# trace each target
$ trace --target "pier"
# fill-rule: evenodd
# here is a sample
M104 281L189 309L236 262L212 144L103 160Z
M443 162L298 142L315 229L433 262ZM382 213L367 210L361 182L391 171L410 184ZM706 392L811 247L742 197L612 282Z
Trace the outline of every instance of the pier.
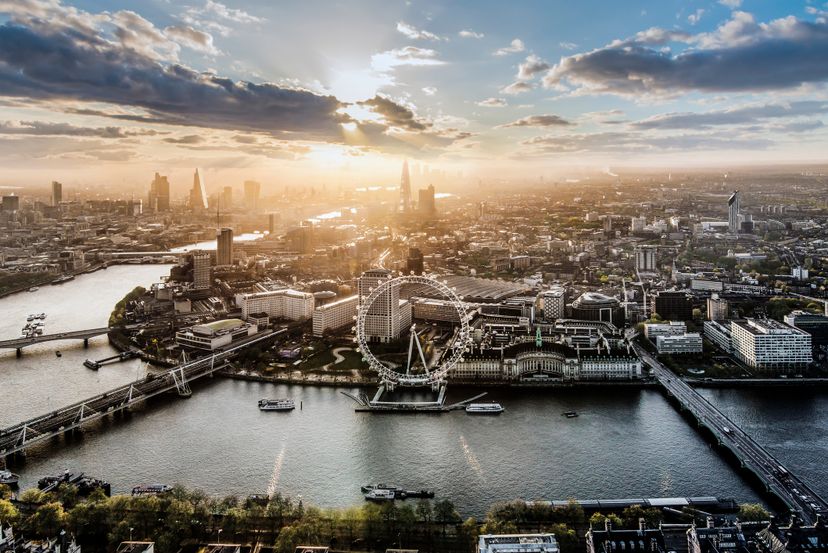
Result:
M223 368L238 354L248 347L273 339L287 330L263 332L241 341L229 348L204 358L181 364L159 375L151 375L79 402L0 430L0 458L23 452L27 447L81 427L85 423L101 418L108 414L124 410L137 403L170 391L177 391L179 396L186 397L192 394L189 383Z
M84 366L93 370L97 370L105 365L113 363L120 362L138 357L140 357L140 352L133 350L128 350L115 355L98 360L94 360L88 359L83 362Z
M818 516L825 518L828 513L828 502L819 496L804 482L786 468L771 454L683 380L673 373L639 345L633 345L634 350L642 360L651 366L656 378L666 392L680 407L694 418L700 427L704 428L712 434L720 446L728 449L739 462L742 468L753 474L765 486L765 491L779 499L791 512L796 514L807 524L814 524Z

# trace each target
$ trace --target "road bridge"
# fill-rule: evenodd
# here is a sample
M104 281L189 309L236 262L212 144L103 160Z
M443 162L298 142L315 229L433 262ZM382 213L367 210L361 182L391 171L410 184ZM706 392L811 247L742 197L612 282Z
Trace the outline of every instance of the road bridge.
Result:
M750 471L764 484L766 491L779 498L792 512L797 514L806 524L814 524L819 514L823 519L828 513L828 503L818 495L803 481L787 469L770 453L743 431L717 408L667 368L638 344L633 344L634 350L642 360L651 366L655 376L668 395L674 398L682 408L690 412L700 425L708 429L716 438L719 444L729 449L738 460L743 468Z
M88 346L88 340L93 337L108 333L110 329L106 327L90 329L32 336L0 341L0 349L16 349L19 355L24 347L48 341L67 340L84 340L84 346Z
M191 394L189 383L204 376L210 375L224 367L238 354L247 348L270 340L287 331L283 329L278 331L269 330L237 342L227 349L215 353L207 357L181 364L159 375L151 375L76 403L0 430L0 458L24 451L27 447L80 427L86 423L100 418L110 413L118 412L147 399L174 390L181 396L187 397Z

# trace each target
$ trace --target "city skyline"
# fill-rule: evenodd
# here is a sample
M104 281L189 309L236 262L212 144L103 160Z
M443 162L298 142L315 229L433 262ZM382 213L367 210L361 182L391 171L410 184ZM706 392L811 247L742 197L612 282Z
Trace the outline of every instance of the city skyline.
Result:
M397 183L404 158L473 181L483 178L526 178L626 166L647 167L743 166L758 163L819 163L828 137L820 118L828 108L825 87L828 46L827 7L817 2L778 3L734 0L607 5L597 2L578 4L400 2L388 5L369 2L337 6L322 2L292 3L275 8L263 2L194 2L190 4L32 0L0 3L0 156L6 168L0 186L45 186L53 180L76 185L144 186L157 170L178 188L195 167L202 167L208 181L220 186L256 179L264 185Z

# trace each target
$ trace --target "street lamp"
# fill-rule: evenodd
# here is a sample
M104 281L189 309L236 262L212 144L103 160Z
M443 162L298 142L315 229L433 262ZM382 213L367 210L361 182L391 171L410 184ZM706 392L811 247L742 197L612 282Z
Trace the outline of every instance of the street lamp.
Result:
M129 536L129 540L132 541L133 539L133 532L134 528L132 527L129 528L130 533Z
M219 528L217 533L218 543L221 544L221 536L220 538L221 532L224 530L221 528Z

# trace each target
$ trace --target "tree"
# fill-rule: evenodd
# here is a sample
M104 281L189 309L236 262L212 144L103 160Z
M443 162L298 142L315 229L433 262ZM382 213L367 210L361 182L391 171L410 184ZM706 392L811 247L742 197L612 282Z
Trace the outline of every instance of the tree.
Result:
M44 504L38 507L36 511L26 520L26 528L38 537L45 538L54 538L67 525L67 515L60 503L53 501Z
M770 516L769 512L760 504L752 503L740 504L738 516L741 521L746 522L752 522L765 521L769 520Z
M0 499L0 524L14 525L20 520L20 514L16 507L7 499Z
M453 503L448 500L440 500L435 503L434 508L434 512L435 520L442 525L442 532L445 537L446 527L449 524L458 523L461 519Z

